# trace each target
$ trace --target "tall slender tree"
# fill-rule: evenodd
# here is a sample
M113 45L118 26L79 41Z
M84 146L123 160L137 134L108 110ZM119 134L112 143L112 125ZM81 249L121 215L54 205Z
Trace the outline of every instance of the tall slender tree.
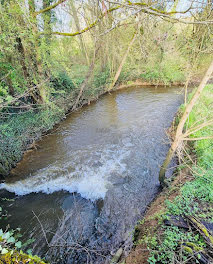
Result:
M77 12L74 0L70 0L70 5L71 13L72 13L75 24L76 30L79 31L81 30L80 23ZM86 46L86 44L85 44L83 35L79 35L78 38L79 36L80 47L83 54L86 59L88 66L90 63L90 62Z

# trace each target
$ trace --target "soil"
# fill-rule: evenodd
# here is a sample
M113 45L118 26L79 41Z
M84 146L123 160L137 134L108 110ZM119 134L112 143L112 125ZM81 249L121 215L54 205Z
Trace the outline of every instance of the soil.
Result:
M161 226L158 222L158 216L163 213L166 209L165 204L165 200L173 201L180 193L180 189L183 184L188 181L192 180L192 177L190 173L189 169L185 168L179 172L172 182L169 188L164 189L155 199L150 205L147 210L144 217L144 223L137 226L137 239L136 243L145 236L151 235L158 234L160 235L161 229L160 231ZM137 245L133 248L128 256L125 260L125 264L143 264L148 263L149 254L149 250L145 241L141 245Z

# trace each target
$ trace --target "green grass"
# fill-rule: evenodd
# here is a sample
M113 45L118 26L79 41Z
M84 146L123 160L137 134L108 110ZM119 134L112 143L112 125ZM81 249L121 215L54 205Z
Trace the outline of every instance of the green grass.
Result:
M204 140L195 141L190 147L192 147L197 159L197 163L196 166L192 164L194 180L185 183L180 190L180 195L176 197L173 202L165 201L167 209L166 213L162 215L163 219L169 218L169 215L178 215L183 216L188 215L192 215L202 220L202 219L213 223L213 143L213 139L206 139ZM198 233L190 231L186 232L182 229L174 226L169 227L162 224L161 228L163 232L160 243L157 237L153 238L149 244L150 252L149 263L153 264L156 263L162 263L166 264L173 263L175 258L186 263L189 258L189 253L183 252L180 249L180 242L192 242L205 249L205 243L202 238ZM213 85L207 85L204 90L199 100L190 115L188 123L186 124L187 128L192 128L195 123L199 124L202 117L204 121L213 117ZM213 131L212 126L208 126L190 136L194 137L213 136Z
M195 106L189 118L188 127L191 128L196 121L198 125L207 120L213 119L213 85L207 85L202 93L199 101ZM203 140L195 141L194 146L195 152L198 158L198 164L203 168L208 169L212 169L213 167L213 139L205 139L207 140ZM202 137L213 136L213 125L203 128L190 136L196 138ZM202 119L202 121L198 120Z

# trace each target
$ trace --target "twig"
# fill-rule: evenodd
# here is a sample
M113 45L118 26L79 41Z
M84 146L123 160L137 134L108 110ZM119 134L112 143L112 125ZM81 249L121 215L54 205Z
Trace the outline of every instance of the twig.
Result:
M46 233L41 222L39 218L32 209L33 216L34 215L35 216L39 223L41 227L41 229L43 233L45 240L49 248L49 246L50 246L47 238Z

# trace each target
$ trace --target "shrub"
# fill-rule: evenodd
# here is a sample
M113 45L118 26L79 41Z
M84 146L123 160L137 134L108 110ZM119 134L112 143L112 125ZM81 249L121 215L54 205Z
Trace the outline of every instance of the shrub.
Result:
M51 78L50 83L51 84L55 91L59 91L70 92L70 91L75 89L75 86L73 82L66 72L59 72L57 75Z

